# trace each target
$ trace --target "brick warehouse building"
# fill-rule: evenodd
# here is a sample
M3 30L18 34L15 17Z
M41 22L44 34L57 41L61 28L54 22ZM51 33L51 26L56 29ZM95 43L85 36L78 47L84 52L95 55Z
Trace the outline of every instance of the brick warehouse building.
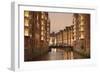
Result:
M73 16L74 32L74 50L80 54L86 57L90 57L90 14L78 14L76 12ZM78 56L79 55L76 55L76 59Z
M74 13L73 16L73 21L72 19L73 24L69 26L65 26L65 28L61 30L60 30L57 32L51 32L50 34L50 21L48 13L46 12L25 11L24 14L24 48L25 50L24 55L25 61L32 61L46 53L48 53L50 49L49 50L50 45L57 46L69 46L73 47L73 50L66 51L66 57L64 58L71 59L77 59L86 58L90 58L90 15L88 14ZM64 51L64 48L63 49Z
M46 12L38 12L28 11L24 11L24 50L25 48L24 52L25 50L24 55L24 60L26 61L31 60L36 57L39 56L44 53L48 51L49 40L50 28L50 21L48 15L48 13Z
M90 15L88 14L82 14L76 13L74 14L73 15L73 25L68 26L67 25L65 29L61 30L55 34L56 40L56 45L68 45L73 47L73 51L77 52L78 53L74 53L74 58L82 58L83 55L83 58L90 58Z

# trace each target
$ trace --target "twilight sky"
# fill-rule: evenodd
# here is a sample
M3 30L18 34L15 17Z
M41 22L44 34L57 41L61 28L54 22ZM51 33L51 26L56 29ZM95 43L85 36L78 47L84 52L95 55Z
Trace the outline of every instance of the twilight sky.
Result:
M49 15L50 20L51 24L50 25L50 29L51 31L49 32L59 32L57 31L62 30L67 26L68 26L72 25L73 15L74 14L68 13L58 13L50 12Z

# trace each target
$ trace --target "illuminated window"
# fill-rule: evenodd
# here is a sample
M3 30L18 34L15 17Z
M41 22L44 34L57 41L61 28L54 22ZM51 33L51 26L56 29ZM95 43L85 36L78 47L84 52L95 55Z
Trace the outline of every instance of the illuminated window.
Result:
M44 35L44 32L42 30L41 35Z
M25 26L29 26L29 20L27 19L25 19Z
M52 37L50 37L49 44L52 45L54 43L52 41Z
M80 38L83 39L84 37L83 33Z
M42 35L41 40L44 40L44 37Z
M80 35L80 39L84 39L84 32L81 32Z
M27 17L29 17L29 11L24 11L24 15Z
M44 21L42 19L41 21L41 25L44 25Z
M44 27L42 25L41 30L44 30Z
M84 28L82 27L81 26L80 31L84 31Z
M27 27L24 31L24 35L27 36L29 36L29 29Z
M80 25L84 25L84 23L85 22L81 21Z
M84 18L81 14L81 17L80 15L82 21Z
M44 14L42 14L41 16L42 20L44 18Z

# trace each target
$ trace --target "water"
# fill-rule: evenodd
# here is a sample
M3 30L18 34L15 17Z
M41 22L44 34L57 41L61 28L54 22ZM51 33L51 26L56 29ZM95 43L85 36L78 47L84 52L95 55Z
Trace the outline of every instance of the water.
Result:
M68 51L67 49L67 51L61 48L52 48L50 49L52 50L47 53L41 56L34 59L33 61L39 61L44 60L42 61L53 60L69 60L78 59L82 59L84 57L82 56L77 53L72 51Z
M42 56L36 59L37 60L62 60L73 59L73 52L66 51L59 48L51 48L51 51L50 51Z

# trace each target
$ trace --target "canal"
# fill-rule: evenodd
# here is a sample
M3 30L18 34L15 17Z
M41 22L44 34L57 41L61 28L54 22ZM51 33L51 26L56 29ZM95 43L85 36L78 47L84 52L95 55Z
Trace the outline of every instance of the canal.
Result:
M68 51L67 49L67 51L60 48L51 48L51 50L49 52L42 55L32 60L35 61L43 61L47 60L45 61L50 60L66 60L79 59L83 59L84 57L77 53L72 51Z

